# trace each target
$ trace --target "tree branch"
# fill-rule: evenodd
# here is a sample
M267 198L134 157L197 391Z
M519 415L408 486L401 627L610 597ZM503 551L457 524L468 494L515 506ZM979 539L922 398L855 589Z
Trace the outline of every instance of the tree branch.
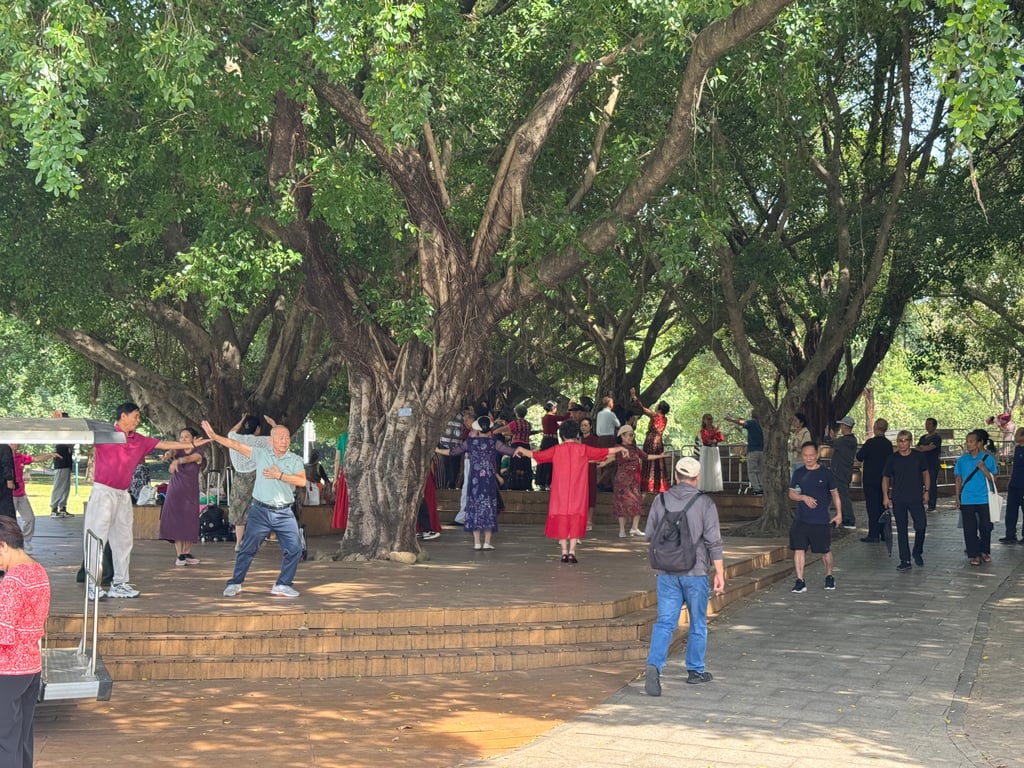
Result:
M709 70L719 58L765 29L792 0L754 0L748 4L735 8L727 18L709 24L695 38L683 77L677 93L676 105L665 135L648 158L637 178L623 190L614 204L610 214L588 226L581 235L579 248L574 246L545 258L536 268L536 283L510 271L506 278L489 289L493 317L503 316L535 297L542 287L560 284L577 269L584 252L598 253L613 245L624 221L633 218L665 184L681 163L691 156L695 129L705 79Z

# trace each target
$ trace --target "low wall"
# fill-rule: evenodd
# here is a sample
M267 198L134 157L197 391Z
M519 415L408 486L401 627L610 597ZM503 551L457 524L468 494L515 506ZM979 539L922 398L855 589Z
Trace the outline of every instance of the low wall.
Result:
M333 514L333 507L326 505L315 506L303 507L301 523L306 526L306 536L322 536L334 534L341 535L341 531L331 529L331 522ZM135 540L157 540L159 536L159 522L161 506L133 506L133 521L134 536Z

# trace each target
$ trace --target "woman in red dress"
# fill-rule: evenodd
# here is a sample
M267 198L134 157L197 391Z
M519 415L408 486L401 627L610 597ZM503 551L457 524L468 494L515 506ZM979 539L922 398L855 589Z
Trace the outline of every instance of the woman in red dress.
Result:
M349 502L347 485L344 473L344 457L347 446L348 435L346 431L340 435L337 442L334 470L335 480L335 500L332 518L332 529L346 529L348 521Z
M627 519L632 518L632 525L627 536L644 536L643 531L639 529L639 523L642 512L642 493L640 478L641 462L649 462L663 458L663 455L649 455L635 444L635 434L633 428L628 425L620 427L617 434L621 440L623 452L615 456L605 459L602 465L610 464L614 461L617 466L613 481L613 498L612 510L619 523L619 538L626 538L627 534L625 526Z
M638 399L635 388L629 390L633 401L650 420L643 450L648 454L663 454L664 450L663 436L667 426L667 418L670 408L669 404L664 400L659 403L656 410L652 410L644 406ZM659 493L667 491L671 484L670 473L666 471L664 459L643 460L641 467L641 486L646 492Z
M713 421L713 416L709 413L705 413L702 418L702 423L700 433L701 447L700 454L701 474L699 480L698 489L705 492L721 492L723 487L720 452L718 445L724 442L724 436Z
M579 440L579 425L573 421L564 421L558 429L563 442L550 448L534 452L522 447L516 449L516 454L531 457L539 464L551 464L554 469L545 534L549 538L558 539L561 547L561 563L578 563L575 553L577 542L583 537L587 523L587 496L583 492L591 462L603 461L610 453L622 452L622 447L602 448L582 444Z
M508 482L507 489L513 491L531 491L533 484L533 471L531 461L524 457L512 457L509 464ZM532 430L531 424L526 419L527 407L518 405L515 410L516 418L507 425L508 432L510 436L510 444L512 448L523 447L530 448L530 437Z

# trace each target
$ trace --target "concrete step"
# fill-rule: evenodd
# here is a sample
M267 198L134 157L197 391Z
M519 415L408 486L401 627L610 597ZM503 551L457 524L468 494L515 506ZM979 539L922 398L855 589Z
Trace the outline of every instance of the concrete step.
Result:
M376 652L421 652L505 647L578 645L642 640L649 636L647 629L657 614L652 607L610 620L514 625L499 624L464 627L416 627L349 630L297 630L230 633L207 632L197 635L193 632L118 634L103 640L104 658L121 657L211 655L227 652L234 656L269 656L293 654L346 654ZM75 638L53 638L62 645Z
M235 599L211 597L201 602L201 611L179 601L170 612L158 602L114 601L100 617L100 652L114 681L147 679L192 680L440 674L447 672L515 670L643 660L656 614L655 580L644 571L645 549L642 542L607 537L610 529L594 539L594 548L623 554L633 577L628 588L610 592L596 587L599 575L573 569L581 588L551 603L547 592L535 592L529 603L510 598L484 606L453 607L412 600L379 610L325 608L321 602L264 603L262 591ZM782 543L737 538L727 541L727 592L712 599L713 612L791 573L790 553ZM52 644L74 643L81 630L81 616L70 612L52 614L47 626Z
M108 669L115 680L210 680L286 678L296 679L370 676L375 677L455 674L527 670L545 668L579 666L620 661L642 661L647 655L647 641L635 641L558 646L526 646L458 651L454 650L397 653L380 651L348 654L292 654L273 656L183 655L104 657Z

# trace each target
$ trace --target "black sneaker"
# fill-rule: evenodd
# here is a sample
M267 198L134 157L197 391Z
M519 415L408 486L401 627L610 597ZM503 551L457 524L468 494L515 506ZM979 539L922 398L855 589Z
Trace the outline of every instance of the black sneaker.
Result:
M909 570L913 567L910 561L901 561L899 565L897 566L897 570L902 571Z
M999 542L1003 544L1016 544L1018 540L1014 537L1010 537L1006 536L999 539Z
M836 583L835 579L833 575L830 574L825 576L824 585L824 589L830 591L834 591L836 588Z
M807 589L805 581L801 579L796 579L793 587L790 592L797 593L803 593L807 591Z
M694 670L689 670L686 682L688 684L695 685L709 682L714 678L710 672L698 672Z
M921 554L914 554L913 557L915 564L920 567L924 565L923 558Z
M658 669L655 665L647 665L645 675L645 691L649 696L656 697L661 696L662 690L660 680L660 673Z

